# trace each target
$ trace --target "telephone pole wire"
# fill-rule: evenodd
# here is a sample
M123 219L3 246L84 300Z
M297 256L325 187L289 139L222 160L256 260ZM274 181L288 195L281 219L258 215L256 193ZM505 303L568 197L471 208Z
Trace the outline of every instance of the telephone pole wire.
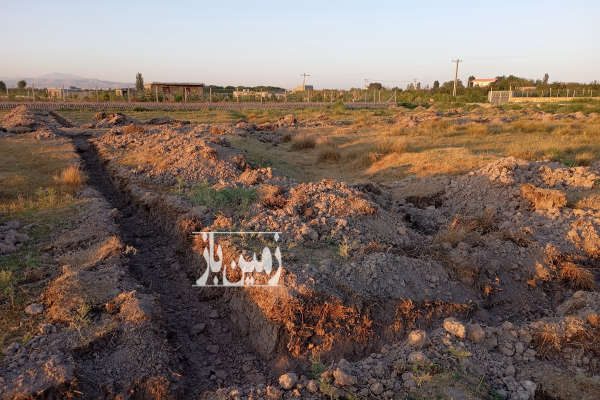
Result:
M454 80L453 93L453 97L456 97L457 82L458 68L460 62L462 62L462 60L457 58L457 59L451 61L452 63L456 63L455 76Z

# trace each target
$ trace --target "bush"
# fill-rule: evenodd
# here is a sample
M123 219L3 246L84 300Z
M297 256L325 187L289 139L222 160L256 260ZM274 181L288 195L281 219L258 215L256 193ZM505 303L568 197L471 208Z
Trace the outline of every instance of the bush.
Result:
M318 162L336 162L340 161L341 157L341 155L339 151L335 149L328 149L321 151L318 156Z
M316 147L316 143L315 139L311 137L304 136L297 139L292 140L291 149L294 150L299 150L312 149Z
M391 139L391 138L383 141L377 144L375 148L375 152L384 155L393 153L400 154L407 152L409 149L409 145L408 141L403 138L397 138Z

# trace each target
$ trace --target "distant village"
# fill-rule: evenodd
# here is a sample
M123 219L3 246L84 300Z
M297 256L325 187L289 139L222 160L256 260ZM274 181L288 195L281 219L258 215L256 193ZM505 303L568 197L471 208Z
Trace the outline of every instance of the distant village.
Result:
M0 80L0 100L29 101L140 102L292 102L368 102L373 103L414 102L421 103L434 100L447 100L458 97L467 102L486 102L490 97L489 92L505 91L504 97L591 97L600 93L600 85L596 82L585 84L580 83L550 82L547 73L543 79L533 80L511 75L491 78L470 76L465 84L459 79L444 82L434 81L432 86L424 85L417 81L411 82L402 88L397 85L389 87L377 82L365 82L365 86L349 89L318 89L304 80L301 84L291 89L272 86L220 86L194 82L171 82L153 81L145 83L139 72L135 84L130 87L87 89L74 86L62 87L36 87L34 82L19 81L16 88L9 88Z

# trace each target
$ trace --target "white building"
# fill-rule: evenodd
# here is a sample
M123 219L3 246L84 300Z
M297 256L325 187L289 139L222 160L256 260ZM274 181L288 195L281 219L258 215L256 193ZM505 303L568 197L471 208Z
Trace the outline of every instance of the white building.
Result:
M497 80L496 78L478 78L480 79L475 79L472 81L472 86L475 87L487 87L489 86Z

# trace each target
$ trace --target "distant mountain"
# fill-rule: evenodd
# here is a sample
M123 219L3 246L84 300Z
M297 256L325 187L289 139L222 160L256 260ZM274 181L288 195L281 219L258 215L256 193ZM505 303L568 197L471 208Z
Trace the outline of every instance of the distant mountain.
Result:
M68 88L72 86L84 89L105 88L135 87L135 84L121 82L107 81L91 78L87 78L71 74L59 73L54 72L36 77L20 77L16 78L0 77L0 80L4 81L9 87L16 87L18 81L23 80L27 81L27 85L29 88L32 84L37 88L59 88L63 87Z

